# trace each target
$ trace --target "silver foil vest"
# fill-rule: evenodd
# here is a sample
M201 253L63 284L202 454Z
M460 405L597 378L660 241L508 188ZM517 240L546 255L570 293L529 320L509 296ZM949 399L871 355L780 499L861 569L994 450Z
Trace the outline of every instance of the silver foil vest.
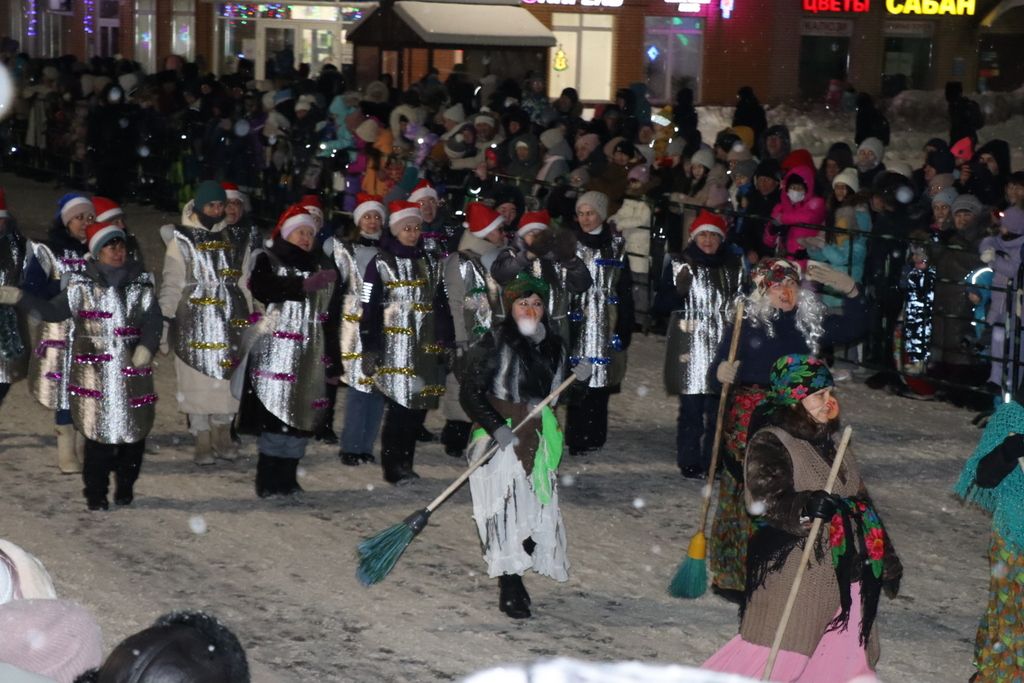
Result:
M13 306L0 308L0 383L11 384L27 376L29 339L24 316L20 315ZM28 244L20 234L9 232L0 236L0 286L19 286L24 269L27 264Z
M462 320L455 320L457 340L462 341L459 334L459 327L466 333L465 341L473 343L491 330L492 326L505 318L505 312L503 306L501 288L484 265L480 256L471 252L460 251L450 255L444 263L444 275L446 282L455 277L461 281L464 294L462 305Z
M177 309L174 345L175 354L184 362L200 373L216 379L228 379L237 364L241 334L249 324L249 310L239 285L244 261L253 244L252 229L233 226L214 232L177 225L172 236L177 242L186 267L186 279Z
M437 270L426 257L413 259L401 257L382 251L377 258L376 265L383 288L383 347L380 362L375 377L376 385L385 396L409 409L437 409L439 397L444 394L443 348L435 343L434 299L438 283Z
M571 336L570 364L575 365L584 357L593 363L593 372L587 386L594 388L614 386L622 381L626 368L626 354L615 331L618 317L618 303L617 286L625 265L624 261L625 239L617 233L608 244L599 250L585 246L582 241L578 243L576 253L586 266L594 282L588 290L573 297L573 306L569 313Z
M157 396L154 391L153 366L135 368L130 361L138 344L146 311L156 303L153 275L142 273L121 287L102 286L84 274L72 274L68 280L67 295L74 328L69 380L67 387L75 427L89 439L104 444L135 443L145 438L153 426Z
M32 394L45 407L55 410L64 410L69 408L67 385L70 368L70 356L68 351L72 344L73 327L71 321L51 322L39 321L31 326L31 351L29 361L29 384ZM50 275L50 279L59 282L65 275L84 271L87 262L84 256L71 250L65 250L57 254L47 244L33 243L32 247L35 257Z
M538 397L522 396L520 392L523 373L527 371L512 347L498 341L495 352L498 356L497 370L492 381L489 393L497 399L512 403L523 404L541 400L545 397ZM563 361L554 375L549 393L557 388L565 378L565 365ZM557 399L550 404L553 408L557 403Z
M365 376L362 366L363 354L360 332L360 322L362 315L362 295L365 271L369 263L378 251L375 247L332 239L329 255L333 260L340 274L343 291L341 300L340 343L340 356L344 370L341 378L349 387L365 393L371 392L374 386L372 378Z
M258 327L259 335L250 351L247 369L254 389L264 408L285 424L303 431L313 431L320 422L330 402L326 398L324 369L327 362L323 324L326 320L334 284L317 291L307 293L302 301L287 301L269 304ZM268 253L277 275L283 277L308 277L312 272L285 266Z
M720 341L729 322L727 309L740 292L742 277L742 265L728 263L716 268L701 266L694 268L677 257L673 257L671 263L673 283L677 281L681 270L693 271L692 283L683 309L672 312L668 326L664 370L664 382L667 393L689 395L718 393L711 386L709 374Z

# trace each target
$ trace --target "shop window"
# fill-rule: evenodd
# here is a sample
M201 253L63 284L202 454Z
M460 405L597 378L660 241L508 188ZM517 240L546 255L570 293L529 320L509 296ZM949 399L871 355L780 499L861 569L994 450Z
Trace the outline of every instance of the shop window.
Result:
M910 37L887 37L885 43L882 95L893 96L906 89L918 89L923 90L928 88L932 57L932 42L930 38Z
M803 35L800 42L799 83L800 93L803 98L810 100L823 99L827 93L830 81L834 79L845 81L848 73L850 38L843 36L825 36Z
M135 42L134 59L139 62L146 73L154 73L156 69L155 36L155 20L156 0L136 0L135 21Z
M195 6L193 0L173 0L172 9L171 32L171 53L184 57L188 61L193 61L195 50L194 37L192 33L195 22Z
M556 39L556 46L549 51L549 95L556 98L566 86L576 88L582 101L608 101L611 96L611 91L614 38L614 16L602 14L583 14L553 13L552 18L552 32Z
M695 101L699 101L699 91L703 49L702 42L703 19L672 17L646 17L645 24L644 58L646 83L652 101L661 104L674 101L675 93L686 86L694 91Z
M221 34L223 38L221 73L231 72L239 59L256 60L256 21L227 19L221 22Z

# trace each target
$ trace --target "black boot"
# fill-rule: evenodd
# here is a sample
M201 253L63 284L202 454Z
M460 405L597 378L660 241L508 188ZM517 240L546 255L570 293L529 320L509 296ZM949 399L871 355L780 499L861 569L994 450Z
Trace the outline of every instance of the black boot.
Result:
M274 474L276 458L260 453L258 457L255 485L256 494L261 498L265 498L278 493L275 486L276 480Z
M121 446L115 471L115 480L116 486L114 496L114 503L119 506L128 506L134 501L134 484L137 480L140 472L145 446L145 442L141 441L133 444L125 444Z
M278 480L280 483L279 492L283 495L291 495L304 492L304 490L297 481L297 470L301 459L291 458L280 458Z
M532 616L529 608L530 598L519 575L501 575L499 579L499 608L509 617L515 619L524 619Z
M359 466L363 461L362 457L358 454L345 452L339 454L342 464L348 466Z

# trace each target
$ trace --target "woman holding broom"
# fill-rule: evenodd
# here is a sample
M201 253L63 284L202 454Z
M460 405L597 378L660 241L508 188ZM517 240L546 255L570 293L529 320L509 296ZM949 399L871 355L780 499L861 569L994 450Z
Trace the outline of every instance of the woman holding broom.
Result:
M833 379L825 363L810 355L794 354L779 357L772 367L764 404L759 411L763 426L750 437L744 464L747 506L757 513L757 527L749 542L748 573L739 634L704 663L703 668L761 678L807 542L814 543L809 565L798 587L792 613L798 616L785 624L781 647L769 681L847 681L872 672L879 655L878 639L873 624L881 591L895 597L903 570L862 480L856 460L850 452L836 453L839 440L839 405L832 393ZM832 493L828 492L826 482L835 458L842 458ZM815 538L807 538L814 518L825 521Z
M726 359L734 330L727 330L719 345L715 363L717 381L733 385L724 424L722 450L723 456L720 490L712 531L709 567L713 577L713 589L724 597L738 602L745 587L747 541L752 531L751 521L743 502L743 459L754 410L764 399L773 362L784 354L815 353L823 345L841 345L856 342L864 332L866 320L865 300L850 277L817 262L809 262L808 277L846 295L841 314L826 315L826 309L809 285L801 289L802 268L794 261L770 258L759 261L752 274L755 290L744 299L744 316L736 359L731 362Z
M474 431L469 460L483 456L492 439L501 448L496 455L469 477L475 517L490 577L499 579L500 595L499 608L511 618L530 618L530 598L520 576L528 569L562 582L568 579L566 536L560 513L555 478L562 451L562 435L550 405L515 434L510 425L517 425L529 411L562 383L567 359L564 342L548 324L546 313L549 285L533 275L522 273L506 285L503 294L504 310L511 313L469 350L461 381L460 400L463 409L479 428ZM583 361L572 370L580 382L590 377L590 364Z

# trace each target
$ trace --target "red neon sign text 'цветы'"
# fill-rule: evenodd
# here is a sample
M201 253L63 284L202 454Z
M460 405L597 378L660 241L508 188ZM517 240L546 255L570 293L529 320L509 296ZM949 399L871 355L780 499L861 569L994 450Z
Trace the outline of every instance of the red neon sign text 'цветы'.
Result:
M803 0L803 7L804 11L813 12L836 12L859 13L866 13L870 12L870 0Z

